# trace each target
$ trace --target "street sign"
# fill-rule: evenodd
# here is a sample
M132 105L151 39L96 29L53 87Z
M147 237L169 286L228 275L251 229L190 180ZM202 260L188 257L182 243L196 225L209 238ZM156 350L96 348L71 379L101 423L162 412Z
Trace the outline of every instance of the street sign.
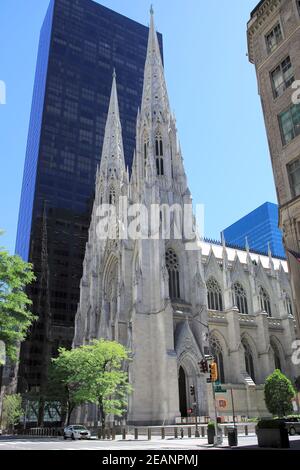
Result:
M215 393L225 393L228 391L220 386L216 386L218 387L215 387Z

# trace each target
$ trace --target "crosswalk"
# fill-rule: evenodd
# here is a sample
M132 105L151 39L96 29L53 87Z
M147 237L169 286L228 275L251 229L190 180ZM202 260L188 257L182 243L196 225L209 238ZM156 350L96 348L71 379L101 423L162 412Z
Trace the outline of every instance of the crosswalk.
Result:
M99 443L94 441L88 442L77 441L71 443L59 440L47 440L43 441L39 440L35 441L35 440L20 439L12 440L7 439L7 440L0 441L0 450L65 450L69 451L82 450L121 450L138 450L142 449L153 450L190 450L199 448L195 443L191 444L191 442L170 442L166 441L163 443L145 441L133 442L135 441L128 442L116 441L113 443L103 442Z

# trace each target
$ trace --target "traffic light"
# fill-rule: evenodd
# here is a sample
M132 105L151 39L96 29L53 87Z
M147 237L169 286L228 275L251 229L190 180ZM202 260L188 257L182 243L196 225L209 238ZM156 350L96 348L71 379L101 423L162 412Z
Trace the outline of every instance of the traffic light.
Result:
M218 379L218 375L217 364L216 362L212 362L209 366L210 378L212 382L216 382Z
M191 396L195 396L195 387L196 386L192 385L190 387L190 392Z
M203 373L208 373L208 364L207 360L204 359L202 360L198 363L200 367L200 371Z

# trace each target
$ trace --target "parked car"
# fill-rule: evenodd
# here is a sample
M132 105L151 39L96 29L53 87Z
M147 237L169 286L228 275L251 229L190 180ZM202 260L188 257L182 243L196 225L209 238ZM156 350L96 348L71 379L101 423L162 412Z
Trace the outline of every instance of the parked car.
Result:
M289 417L285 419L286 427L290 435L300 434L300 418L296 417Z
M67 438L71 438L72 440L81 439L90 439L91 437L91 433L85 426L81 425L70 425L66 427L65 426L63 436L66 441Z

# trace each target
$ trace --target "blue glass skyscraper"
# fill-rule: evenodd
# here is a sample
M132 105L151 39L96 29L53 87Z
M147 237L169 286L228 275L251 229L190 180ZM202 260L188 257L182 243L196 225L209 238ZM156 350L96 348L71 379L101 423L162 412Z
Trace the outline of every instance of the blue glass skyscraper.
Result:
M135 142L136 114L141 101L148 32L148 28L117 13L91 0L51 0L41 31L21 197L16 245L16 253L33 263L37 279L29 292L33 305L33 310L39 319L34 324L27 341L22 345L20 366L21 388L38 389L46 379L47 363L59 346L70 346L73 336L73 324L79 298L79 285L82 274L82 265L94 194L96 168L99 163L111 88L113 69L117 75L119 104L126 163L130 170ZM162 38L159 34L160 46L162 50Z
M242 218L223 231L226 242L241 247L245 247L246 239L247 238L250 249L256 250L264 253L268 253L268 245L270 248L273 256L276 256L285 258L286 256L282 240L282 233L278 226L278 206L273 203L267 202Z

